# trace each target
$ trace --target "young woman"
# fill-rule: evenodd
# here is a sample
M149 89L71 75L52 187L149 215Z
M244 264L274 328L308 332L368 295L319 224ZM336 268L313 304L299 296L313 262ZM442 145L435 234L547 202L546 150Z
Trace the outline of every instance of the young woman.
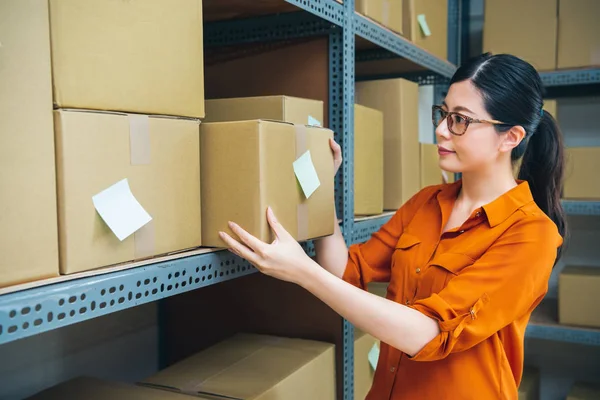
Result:
M366 243L347 248L339 230L316 243L317 261L311 260L278 222L271 209L266 213L277 239L271 244L261 242L232 222L231 227L240 242L221 232L232 252L248 260L264 273L303 286L356 326L381 340L381 353L369 399L516 399L523 368L525 330L531 313L547 292L547 283L561 248L566 231L565 217L560 201L563 160L562 136L552 116L543 110L542 85L539 75L531 65L513 56L485 54L460 67L453 77L445 101L432 109L442 169L462 173L462 180L453 184L428 187L414 196ZM386 300L362 290L372 281L390 282ZM518 181L513 178L513 163L523 157ZM332 142L337 168L341 162L340 147Z

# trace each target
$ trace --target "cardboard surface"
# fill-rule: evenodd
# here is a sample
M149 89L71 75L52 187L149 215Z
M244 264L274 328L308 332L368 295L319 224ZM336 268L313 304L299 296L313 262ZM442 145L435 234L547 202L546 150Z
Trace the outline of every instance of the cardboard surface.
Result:
M564 192L563 197L567 199L592 200L596 200L600 199L600 174L597 173L600 169L600 147L574 147L566 149L566 154L567 162L565 175Z
M53 79L54 83L54 101L60 108L80 108L197 117L204 117L203 33L202 0L180 0L175 3L158 0L132 1L108 0L50 0Z
M173 365L142 382L146 385L193 394L208 394L230 399L259 400L273 399L300 400L330 400L336 397L335 368L335 353L333 344L306 340L249 334L237 334L231 338Z
M583 383L575 383L567 396L566 400L596 400L600 398L600 387L587 384Z
M201 237L200 196L199 120L152 117L148 120L148 136L151 152L149 165L131 165L130 121L126 114L57 110L55 114L57 153L57 175L61 273L73 273L140 258L143 249L143 256L152 256L199 246ZM150 223L121 242L101 218L93 206L92 197L124 178L128 179L131 192L152 218Z
M58 275L58 250L54 144L52 114L52 97L48 15L48 6L46 0L5 0L0 3L0 216L0 287Z
M298 128L294 124L262 120L213 123L202 123L201 128L202 194L203 246L223 247L224 243L218 236L219 231L230 232L226 222L233 221L263 241L269 242L274 239L266 218L267 207L271 206L280 222L298 241L333 234L334 206L333 158L328 142L334 133L328 129L313 127L303 127L306 137L303 150L297 147ZM294 174L293 163L305 150L309 150L321 184L310 197L306 200Z
M384 210L396 210L420 190L419 163L419 112L418 108L419 94L418 84L402 79L392 79L360 82L356 83L356 103L379 110L383 112L384 136Z
M594 327L600 328L600 315L597 308L600 301L600 268L596 267L580 267L568 266L564 268L559 277L559 291L558 295L559 307L559 323L563 324L572 325Z
M369 353L378 340L372 336L361 331L355 330L354 355L354 398L357 400L364 400L370 389L373 383L374 371L369 361L368 357Z
M520 385L518 389L518 400L539 400L540 396L540 374L539 370L529 367L525 367L523 373L522 379Z
M447 1L431 0L403 0L403 32L405 36L415 44L442 59L447 61L448 21L448 8ZM424 16L426 22L431 32L430 36L426 36L418 20L420 16Z
M262 119L287 122L295 124L310 125L309 121L315 120L319 121L322 126L324 113L323 102L319 100L312 100L286 96L265 96L261 97L236 98L224 99L215 99L206 101L206 117L202 122L216 122L239 121Z
M356 104L354 110L355 114L354 129L355 142L354 147L354 215L368 215L381 214L383 210L384 176L384 163L383 112Z
M485 0L483 46L484 52L491 52L495 54L506 53L512 54L530 63L538 70L556 70L557 44L557 32L558 20L557 16L558 0Z
M420 166L421 188L434 185L439 185L445 183L451 183L455 181L453 173L442 170L439 166L439 158L438 149L436 144L430 144L420 143Z
M319 38L295 44L290 43L266 45L262 44L257 50L245 44L243 50L228 56L222 61L213 62L207 59L205 75L206 89L206 97L212 99L257 96L268 96L285 94L289 96L323 101L325 113L322 123L324 127L328 127L329 93L329 65L328 38Z
M192 400L198 398L196 397L145 387L101 380L95 378L83 377L79 377L71 380L43 391L29 398L29 400L67 400L71 399L86 400Z
M592 66L600 66L600 26L598 23L598 16L600 16L600 2L593 0L559 0L558 27L558 47L557 66L559 69Z
M370 18L391 30L401 34L403 33L403 1L407 0L356 0L355 8L358 13Z

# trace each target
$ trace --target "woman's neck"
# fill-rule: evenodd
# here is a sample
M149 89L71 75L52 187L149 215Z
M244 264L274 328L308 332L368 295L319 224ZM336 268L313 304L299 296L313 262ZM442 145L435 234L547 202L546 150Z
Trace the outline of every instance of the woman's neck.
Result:
M467 208L475 209L491 202L510 190L517 186L517 184L511 170L506 171L496 170L495 172L487 171L481 171L466 173L462 175L462 187L457 199L461 204L471 206Z

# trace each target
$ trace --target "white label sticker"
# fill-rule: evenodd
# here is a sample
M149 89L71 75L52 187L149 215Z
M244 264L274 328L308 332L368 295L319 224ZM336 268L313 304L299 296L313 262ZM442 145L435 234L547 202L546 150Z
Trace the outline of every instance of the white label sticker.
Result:
M320 185L320 181L319 179L311 157L310 151L307 151L293 163L293 168L298 181L306 197L309 198L317 189Z
M309 126L313 126L322 127L322 125L320 121L313 117L309 115L308 118L308 124Z
M379 344L375 343L371 349L368 354L368 359L372 369L375 370L378 362L380 351Z
M92 197L95 208L102 218L119 240L122 241L153 219L140 204L131 191L127 179L123 179L115 184Z
M424 36L429 37L427 36L431 36L431 32L427 23L425 14L421 14L417 16L417 20L420 26Z

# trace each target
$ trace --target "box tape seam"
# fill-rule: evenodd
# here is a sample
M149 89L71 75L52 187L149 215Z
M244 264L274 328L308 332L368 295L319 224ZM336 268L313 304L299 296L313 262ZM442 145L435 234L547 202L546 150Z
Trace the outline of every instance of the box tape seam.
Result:
M298 232L298 240L304 240L308 239L309 233L309 226L308 199L305 199L302 194L297 206ZM296 160L307 151L307 129L305 125L295 124L296 150Z

